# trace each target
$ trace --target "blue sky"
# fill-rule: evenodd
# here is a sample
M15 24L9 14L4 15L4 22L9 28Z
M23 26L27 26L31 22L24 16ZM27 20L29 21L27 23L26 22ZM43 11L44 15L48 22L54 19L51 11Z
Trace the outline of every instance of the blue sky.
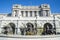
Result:
M38 6L45 3L45 4L49 4L51 8L51 12L54 13L60 13L60 0L0 0L0 13L11 13L12 11L12 5L15 4L27 5L25 6L30 5L28 6L32 5L30 6L34 5L34 6L38 5Z

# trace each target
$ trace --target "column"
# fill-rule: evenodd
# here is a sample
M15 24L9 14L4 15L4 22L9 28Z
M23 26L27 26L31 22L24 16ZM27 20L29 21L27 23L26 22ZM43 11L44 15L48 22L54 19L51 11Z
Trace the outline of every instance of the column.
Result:
M39 11L37 11L37 17L39 17Z
M43 9L43 16L46 16L46 13Z
M12 16L15 17L15 11L13 9Z
M32 11L32 17L34 17L34 11Z
M34 18L35 16L35 14L33 10L32 14Z
M19 13L18 17L22 17L22 13L20 9L19 11Z
M28 10L28 17L30 17L30 12Z

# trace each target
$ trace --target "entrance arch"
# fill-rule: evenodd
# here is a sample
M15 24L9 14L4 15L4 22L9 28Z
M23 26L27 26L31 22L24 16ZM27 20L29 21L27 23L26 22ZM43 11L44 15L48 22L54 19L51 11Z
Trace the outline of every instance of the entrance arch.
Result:
M11 34L9 33L14 34L15 32L15 24L13 23L8 23L7 25L3 27L3 32L1 33L6 34Z
M15 31L15 24L13 23L9 23L9 24L11 27L14 35Z
M34 33L34 25L32 23L28 23L26 24L27 26L26 35L34 35L35 31Z
M26 26L27 24L27 28L34 28L34 25L31 23L27 23Z
M50 34L48 35L53 34L53 26L49 23L45 23L43 29L43 34L47 34L45 35Z

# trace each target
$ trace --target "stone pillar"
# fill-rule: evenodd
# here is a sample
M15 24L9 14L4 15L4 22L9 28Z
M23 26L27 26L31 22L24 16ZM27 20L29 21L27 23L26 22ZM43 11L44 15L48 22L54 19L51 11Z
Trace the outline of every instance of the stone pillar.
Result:
M15 11L13 9L12 16L15 17Z
M46 16L46 13L43 9L43 16Z
M22 14L20 9L19 12L18 17L22 17Z
M25 18L26 14L25 16L25 11L24 11L23 15Z
M30 17L30 12L28 10L28 17Z
M39 11L37 11L37 17L39 17Z
M32 13L33 17L35 17L34 10Z

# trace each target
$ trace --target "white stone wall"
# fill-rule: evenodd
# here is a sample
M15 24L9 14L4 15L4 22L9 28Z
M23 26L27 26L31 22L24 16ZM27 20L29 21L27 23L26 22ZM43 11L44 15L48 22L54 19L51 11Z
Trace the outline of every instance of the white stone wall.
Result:
M45 23L50 23L53 27L54 29L54 25L53 22L54 18L52 14L52 16L49 15L51 15L50 11L50 7L51 6L47 5L46 4L47 8L45 8L45 5L41 5L41 8L38 7L40 6L27 6L15 5L14 7L13 5L12 16L13 17L4 17L2 18L1 16L0 21L0 27L3 27L8 24L12 22L13 23L15 24L18 29L19 28L23 27L22 28L26 27L26 24L30 22L31 23L34 25L35 28L35 21L37 21L36 24L37 22L37 27L42 27L43 28ZM55 15L56 17L55 18L56 22L55 20L56 28L60 28L60 18L59 20L60 16L60 15ZM39 11L42 11L40 12L44 15L43 16L39 16ZM48 10L49 16L46 16L46 10ZM26 15L25 11L28 11L28 17L26 17ZM21 11L24 11L24 16L22 18L22 14ZM30 11L32 11L32 17L30 17ZM60 32L60 29L55 30L58 32ZM34 11L36 11L36 17L34 12ZM20 32L19 29L18 30L17 32L19 33ZM18 10L17 11L17 12L14 11ZM19 7L16 7L17 6Z

